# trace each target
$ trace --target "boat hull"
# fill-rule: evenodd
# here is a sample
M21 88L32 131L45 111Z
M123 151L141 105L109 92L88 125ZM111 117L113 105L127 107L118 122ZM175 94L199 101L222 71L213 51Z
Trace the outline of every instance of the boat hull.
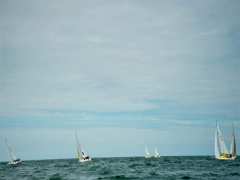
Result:
M17 166L23 163L22 162L21 160L18 161L11 161L7 164L10 166Z
M150 155L146 155L145 158L148 159L152 158L154 157Z
M92 159L90 158L88 159L79 159L79 162L83 163L84 162L92 161Z
M237 158L235 157L218 157L215 159L222 160L235 160Z
M153 159L160 158L160 156L145 156L145 159Z

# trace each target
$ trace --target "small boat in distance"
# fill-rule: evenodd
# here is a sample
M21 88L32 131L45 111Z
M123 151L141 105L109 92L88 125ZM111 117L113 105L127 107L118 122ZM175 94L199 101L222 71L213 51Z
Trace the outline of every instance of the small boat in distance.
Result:
M149 151L148 150L147 145L145 148L145 158L148 158L146 159L151 158L160 158L160 155L156 147L154 150L154 155L151 155Z
M235 160L237 158L236 141L234 129L233 125L232 127L232 136L230 150L230 154L225 144L224 140L223 135L219 126L217 122L216 124L215 137L215 158L219 160Z
M21 164L22 163L21 159L17 158L16 155L16 154L13 149L9 144L7 140L7 138L5 138L5 143L7 147L8 152L10 160L8 163L8 165L12 166L16 166Z
M156 147L154 150L154 157L156 158L160 158L160 155Z
M83 149L80 143L79 142L77 134L77 132L75 132L75 135L77 147L77 155L79 162L84 162L91 161L92 160L88 154L87 156L87 153L83 151Z
M147 147L145 147L145 158L151 158L152 157L150 153L149 152Z

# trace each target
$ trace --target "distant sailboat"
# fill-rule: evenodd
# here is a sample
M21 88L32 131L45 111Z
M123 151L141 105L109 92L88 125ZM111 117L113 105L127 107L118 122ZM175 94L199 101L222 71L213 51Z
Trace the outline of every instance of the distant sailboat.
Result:
M160 158L160 155L156 147L154 150L154 157L156 158Z
M160 158L160 155L156 147L154 150L154 154L152 156L150 153L146 145L145 150L145 158Z
M92 160L88 154L87 156L87 153L83 151L81 144L80 144L78 139L77 132L75 132L75 135L77 147L77 155L79 162L83 162L90 161Z
M230 154L225 144L223 136L219 126L217 122L215 133L215 158L221 160L235 160L237 156L236 149L236 142L234 128L233 126L232 130L232 139L231 141Z
M147 147L145 147L145 158L151 158L152 157L150 153L149 152Z
M8 165L15 166L16 166L22 163L22 161L18 158L17 158L15 153L13 149L8 143L7 139L5 139L5 141L7 148L10 160L8 164Z

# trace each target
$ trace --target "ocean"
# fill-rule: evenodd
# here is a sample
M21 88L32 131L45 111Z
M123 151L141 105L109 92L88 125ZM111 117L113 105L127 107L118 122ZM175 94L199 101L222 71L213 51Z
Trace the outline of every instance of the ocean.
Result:
M142 157L111 158L96 158L90 162L80 163L75 159L53 160L26 161L21 165L17 167L9 167L6 162L4 163L0 163L0 179L3 180L95 180L99 179L114 180L134 179L167 180L181 180L185 179L206 180L240 180L240 160L238 159L234 161L222 161L216 160L212 157L208 156L196 156L192 157L188 156L177 156L175 157L162 157L158 159L146 159Z

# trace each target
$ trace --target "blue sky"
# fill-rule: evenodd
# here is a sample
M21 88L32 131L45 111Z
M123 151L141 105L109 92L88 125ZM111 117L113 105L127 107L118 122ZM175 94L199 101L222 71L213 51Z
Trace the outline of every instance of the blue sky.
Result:
M117 156L142 155L146 144L151 148L158 147L161 154L166 155L198 155L213 154L213 133L216 120L219 120L228 135L232 121L234 122L238 133L240 126L240 87L239 83L240 71L240 31L239 10L240 2L236 0L188 1L179 0L167 1L118 1L98 0L89 2L85 1L21 1L0 1L0 138L7 137L21 157L25 159L67 158L74 157L75 145L73 133L76 128L79 132L80 140L93 156ZM0 161L8 159L4 144L0 142Z

